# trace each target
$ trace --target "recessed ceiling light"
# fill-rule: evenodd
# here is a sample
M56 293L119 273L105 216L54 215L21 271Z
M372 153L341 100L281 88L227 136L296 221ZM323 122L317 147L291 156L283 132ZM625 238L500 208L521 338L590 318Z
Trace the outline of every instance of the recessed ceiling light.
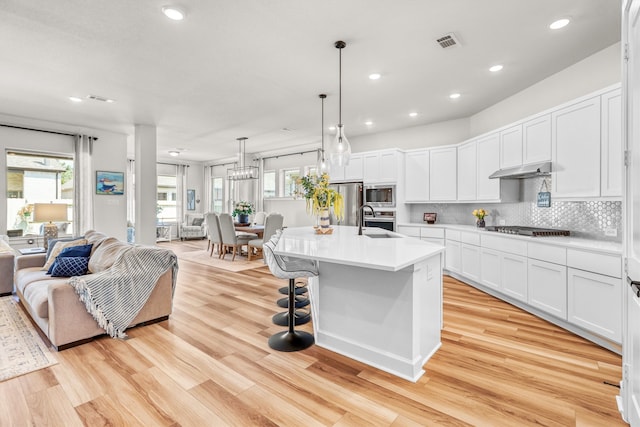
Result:
M418 115L418 113L416 112L413 112L409 113L409 116L412 117L417 117Z
M167 18L178 21L183 20L185 16L185 12L181 9L174 6L163 6L162 11Z
M82 99L78 97L71 96L70 98L69 96L69 100L73 102L78 103L82 102Z
M503 65L497 64L499 65L495 65L489 68L489 71L493 72L497 72L502 70L503 69Z
M381 74L377 73L373 73L369 75L369 79L374 80L380 79L381 78Z
M449 95L450 99L456 99L460 97L462 95L459 93L453 93Z
M173 150L168 152L170 156L177 157L180 153L181 152Z
M549 28L554 30L559 29L560 29L566 26L570 23L570 19L566 18L564 18L555 21L549 25Z
M371 121L367 121L366 120L365 125L370 126L374 123Z

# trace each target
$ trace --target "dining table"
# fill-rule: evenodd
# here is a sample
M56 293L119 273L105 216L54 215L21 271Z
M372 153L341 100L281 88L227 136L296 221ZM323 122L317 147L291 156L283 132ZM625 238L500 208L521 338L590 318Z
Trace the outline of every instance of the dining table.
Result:
M246 224L239 224L235 223L234 226L235 230L241 232L252 233L258 235L258 239L263 237L264 229L264 225Z

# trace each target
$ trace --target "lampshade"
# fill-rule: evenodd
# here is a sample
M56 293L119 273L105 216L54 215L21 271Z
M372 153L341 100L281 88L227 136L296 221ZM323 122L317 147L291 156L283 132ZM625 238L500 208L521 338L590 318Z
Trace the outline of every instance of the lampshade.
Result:
M67 221L67 214L68 206L67 204L51 203L34 203L33 220L35 222L44 222L63 221Z

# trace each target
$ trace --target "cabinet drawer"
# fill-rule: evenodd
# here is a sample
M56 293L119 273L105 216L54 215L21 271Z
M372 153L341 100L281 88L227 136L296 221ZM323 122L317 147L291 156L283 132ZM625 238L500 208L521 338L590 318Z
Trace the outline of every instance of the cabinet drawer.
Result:
M523 256L527 256L527 244L525 241L503 237L494 236L486 235L481 235L481 243L482 247L484 247L509 253Z
M446 238L447 240L460 241L461 239L461 232L458 230L454 230L446 229Z
M554 263L562 265L566 265L567 257L566 248L562 248L557 246L541 244L537 243L528 243L528 257L536 259Z
M430 243L437 244L441 246L445 246L445 242L443 238L434 238L428 237L426 238L424 237L420 240Z
M441 228L433 228L423 227L420 231L420 237L425 238L433 238L444 239L445 235L445 230Z
M406 226L398 226L397 231L399 233L407 236L414 237L420 237L421 233L420 227Z
M587 271L589 271L618 278L622 277L621 257L616 255L609 255L584 251L573 249L567 249L567 266Z
M480 235L477 233L462 231L461 234L461 242L472 245L479 246L480 246Z

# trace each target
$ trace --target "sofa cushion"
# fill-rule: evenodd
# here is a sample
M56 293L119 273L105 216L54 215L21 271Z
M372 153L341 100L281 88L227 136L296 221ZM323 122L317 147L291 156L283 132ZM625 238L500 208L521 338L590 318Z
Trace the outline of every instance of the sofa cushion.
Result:
M88 240L84 239L79 239L75 240L66 242L57 242L52 250L50 255L42 269L43 270L48 271L49 267L54 263L57 257L62 251L64 249L68 247L86 245Z
M88 258L91 254L93 244L86 244L88 245L83 245L64 248L57 257L53 264L50 267L47 272L47 274L51 274L56 265L61 258L70 257L84 257Z
M104 240L92 254L89 260L88 269L89 273L97 273L106 270L112 266L120 252L125 249L131 247L131 245L120 241L115 238L111 237Z
M89 260L89 256L82 256L60 257L60 255L53 265L53 270L51 274L52 277L64 277L81 276L86 274Z
M204 219L205 218L194 218L191 225L194 226L202 226Z
M69 278L55 278L53 279L48 276L44 276L44 272L40 271L36 271L40 274L40 278L45 280L37 280L30 282L28 286L22 292L26 305L30 306L37 316L43 318L48 318L48 291L50 285L58 283L66 283Z

